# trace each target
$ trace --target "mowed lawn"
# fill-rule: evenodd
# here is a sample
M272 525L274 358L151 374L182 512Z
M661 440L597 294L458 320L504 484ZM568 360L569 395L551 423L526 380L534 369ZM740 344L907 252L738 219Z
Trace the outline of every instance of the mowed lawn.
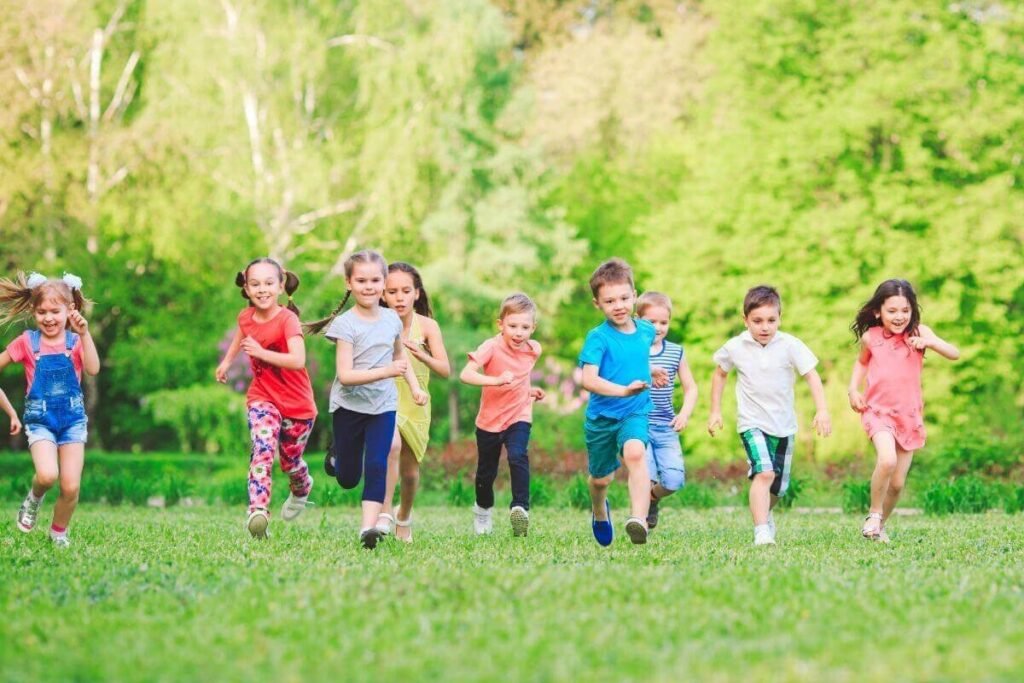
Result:
M1001 515L898 519L891 526L892 544L884 546L859 539L857 517L834 515L779 514L779 547L753 548L745 512L668 510L647 546L632 546L621 529L625 511L616 510L617 542L609 549L597 547L590 536L588 515L578 511L537 508L528 539L514 539L502 514L492 537L473 537L469 509L419 509L415 545L387 541L372 552L357 547L355 508L313 509L292 526L274 518L269 542L255 542L243 529L243 511L224 507L153 509L84 505L75 519L71 549L55 550L40 531L23 536L11 520L0 534L0 678L5 681L734 681L1015 681L1024 679L1024 517ZM49 522L51 501L47 502L40 521Z

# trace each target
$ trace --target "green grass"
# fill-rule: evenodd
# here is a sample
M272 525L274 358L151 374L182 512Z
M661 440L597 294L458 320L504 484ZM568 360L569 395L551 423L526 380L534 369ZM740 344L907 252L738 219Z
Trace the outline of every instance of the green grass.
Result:
M618 537L612 549L599 548L591 538L585 512L538 507L528 539L513 539L501 515L493 537L474 538L468 510L442 507L419 509L414 546L386 542L372 553L356 547L357 511L350 508L314 509L293 526L274 519L270 541L259 544L246 536L240 507L154 509L84 505L74 519L72 548L59 552L40 531L24 536L10 522L0 534L0 652L3 681L418 681L686 681L690 680L887 681L1020 680L1024 675L1024 527L1021 517L1001 514L898 519L891 524L892 545L873 544L858 538L858 516L779 514L779 547L753 548L746 513L668 509L648 546L632 547L622 532L623 510L616 511ZM49 502L40 523L49 521Z

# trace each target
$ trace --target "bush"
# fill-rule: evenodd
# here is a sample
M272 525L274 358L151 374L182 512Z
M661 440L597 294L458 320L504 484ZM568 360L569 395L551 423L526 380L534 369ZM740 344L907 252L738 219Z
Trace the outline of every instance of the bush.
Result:
M866 514L870 507L870 482L864 481L850 481L843 484L843 493L842 508L844 512L851 513Z
M791 477L789 483L786 493L780 497L778 505L785 509L792 508L796 500L800 497L806 486L805 480L795 477Z
M926 514L935 515L958 513L981 513L1000 506L1003 499L999 485L991 483L974 476L966 476L947 482L935 483L924 492L924 510Z
M590 494L587 478L581 474L576 474L569 482L566 488L567 499L570 506L579 510L589 509L591 505Z
M448 489L447 500L449 504L459 507L467 507L473 504L476 500L475 493L475 486L469 483L464 471L460 470L451 481Z
M531 506L547 506L552 504L555 499L555 489L554 485L549 478L542 475L532 475L530 481L530 500Z
M249 440L246 415L245 397L219 385L194 385L186 388L162 390L145 396L143 404L151 415L155 424L172 428L177 437L179 448L186 453L196 451L204 453L224 453L244 449Z
M712 487L704 485L692 483L688 483L673 496L667 500L674 500L680 507L684 507L700 509L708 509L714 507L718 504L718 496L716 491Z

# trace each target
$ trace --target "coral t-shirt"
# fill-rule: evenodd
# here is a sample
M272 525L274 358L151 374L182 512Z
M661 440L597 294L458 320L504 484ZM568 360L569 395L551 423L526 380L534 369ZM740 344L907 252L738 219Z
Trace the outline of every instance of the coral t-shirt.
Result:
M26 378L26 395L32 386L36 364L29 336L29 331L25 331L14 340L6 349L13 362L23 364ZM66 337L61 334L59 342L49 343L44 336L40 338L40 355L64 354L66 350ZM80 337L75 341L71 354L71 359L79 382L81 382L83 365L83 354L81 338Z
M516 422L532 422L532 412L533 400L530 395L531 383L530 378L531 372L541 353L541 345L530 339L519 349L513 348L499 335L485 341L474 351L468 354L469 359L475 362L486 375L497 376L509 370L516 378L508 385L482 387L482 397L476 425L481 430L494 433L502 432Z
M251 404L257 402L268 402L277 407L283 417L298 419L310 419L316 417L317 412L310 380L305 368L295 370L278 367L257 359L249 357L253 378L247 393L247 402ZM288 339L302 335L301 325L297 316L289 309L282 307L274 317L265 322L257 322L253 317L257 309L249 306L238 315L238 323L243 338L251 336L266 350L281 353L288 353Z

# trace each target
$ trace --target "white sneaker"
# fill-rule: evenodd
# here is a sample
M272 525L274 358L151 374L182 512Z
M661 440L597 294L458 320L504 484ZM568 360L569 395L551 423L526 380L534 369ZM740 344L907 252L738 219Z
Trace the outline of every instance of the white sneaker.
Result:
M70 541L66 533L57 535L52 533L51 532L50 536L53 543L55 547L60 548L68 548L70 545Z
M776 527L772 511L770 510L768 514L767 520L767 524L771 533L773 540L776 535Z
M258 508L249 513L246 525L248 530L253 537L259 539L265 539L268 537L267 528L269 524L269 517L266 511Z
M27 495L20 508L17 517L17 525L20 531L27 533L31 531L35 526L38 513L42 501L42 497L33 503L30 496Z
M474 520L473 524L475 533L479 535L491 534L493 530L492 513L492 508L485 509L474 504L473 510L474 514Z
M754 546L775 545L775 539L767 525L764 527L755 528L754 541Z
M524 537L528 535L529 519L529 513L521 506L512 506L510 513L510 521L513 531L514 537Z
M305 509L309 505L313 505L313 503L308 501L308 496L298 497L290 493L282 507L281 514L282 519L286 521L294 521Z

